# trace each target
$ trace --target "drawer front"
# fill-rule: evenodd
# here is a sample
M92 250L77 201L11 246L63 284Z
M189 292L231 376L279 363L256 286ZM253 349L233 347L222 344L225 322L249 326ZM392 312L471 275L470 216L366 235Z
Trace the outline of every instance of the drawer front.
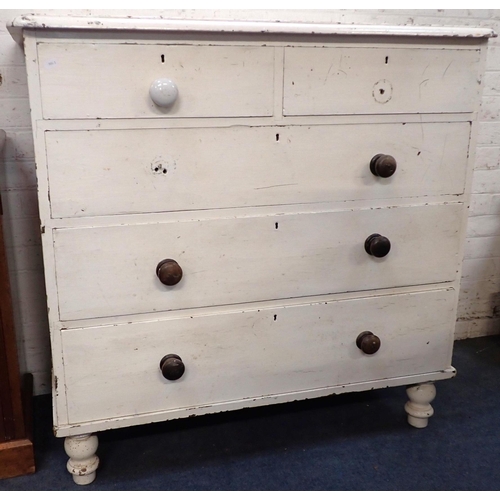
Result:
M38 53L43 115L44 119L87 118L185 117L232 116L271 116L273 111L274 49L269 47L192 46L72 43L38 43ZM172 80L178 88L178 98L171 107L163 108L154 104L149 93L152 82L164 78Z
M479 49L382 48L322 48L286 47L285 52L284 89L284 115L320 115L353 114L474 112L480 94L479 59Z
M450 367L455 316L455 291L449 289L435 291L326 302L257 310L236 310L224 314L198 315L173 319L62 331L62 341L65 364L65 383L70 423L74 423L146 413L196 407L221 402L301 391L338 385L432 372ZM180 356L185 366L184 376L175 381L165 380L159 370L160 359L171 352ZM364 354L356 345L356 337L368 329L382 340L379 351L371 355Z
M463 208L461 203L451 204L287 215L238 217L103 227L54 229L56 272L61 320L69 320L238 303L350 291L454 281L458 267L459 231ZM174 259L183 270L182 280L175 286L164 286L156 276L157 263L165 259ZM379 233L391 241L392 247L387 257L377 258L365 252L365 240L374 233Z
M70 131L46 132L52 216L56 218L114 214L135 213L337 201L411 197L462 193L464 189L470 125L466 123L427 123L268 127L233 127L227 128ZM397 172L390 178L377 177L370 172L370 160L379 153L392 155L397 161Z

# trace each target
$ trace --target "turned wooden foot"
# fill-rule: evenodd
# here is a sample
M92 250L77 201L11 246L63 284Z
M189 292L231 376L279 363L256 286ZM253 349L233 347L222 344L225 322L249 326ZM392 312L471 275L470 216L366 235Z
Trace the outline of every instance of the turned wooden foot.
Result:
M65 437L64 447L67 454L70 457L67 463L67 470L71 473L76 484L85 485L92 483L96 476L96 470L99 464L99 459L95 454L98 447L98 439L96 435L89 434Z
M436 395L436 390L433 383L425 383L408 387L406 392L410 400L405 404L405 410L408 415L408 423L417 428L425 428L428 423L428 419L434 414L434 410L430 404L434 399Z

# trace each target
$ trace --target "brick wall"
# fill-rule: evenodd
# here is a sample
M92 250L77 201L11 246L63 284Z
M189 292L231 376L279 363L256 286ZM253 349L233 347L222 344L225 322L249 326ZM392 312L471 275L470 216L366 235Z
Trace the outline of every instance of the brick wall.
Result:
M18 15L32 12L28 10L0 10L0 125L7 133L7 145L0 162L0 187L4 208L5 234L15 309L15 315L22 369L35 375L35 389L37 394L50 392L50 361L49 342L37 207L33 144L31 133L24 58L22 51L11 38L6 29L6 23ZM474 178L456 333L456 339L500 333L500 38L491 40L488 55ZM203 18L271 20L357 24L417 25L438 26L465 25L491 27L500 34L500 10L462 10L269 10L263 11L225 10L158 10L154 11L124 10L119 11L101 10L95 15L155 15L167 17L199 19ZM53 10L37 10L36 14L69 15L92 15L92 10Z

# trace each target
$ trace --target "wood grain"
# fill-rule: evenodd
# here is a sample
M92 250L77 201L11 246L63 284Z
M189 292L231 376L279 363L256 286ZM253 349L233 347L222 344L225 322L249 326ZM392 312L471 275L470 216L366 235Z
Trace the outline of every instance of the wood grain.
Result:
M33 443L28 439L16 439L18 440L9 441L4 443L0 443L0 479L4 479L24 475L30 474L35 472L35 466L33 450Z

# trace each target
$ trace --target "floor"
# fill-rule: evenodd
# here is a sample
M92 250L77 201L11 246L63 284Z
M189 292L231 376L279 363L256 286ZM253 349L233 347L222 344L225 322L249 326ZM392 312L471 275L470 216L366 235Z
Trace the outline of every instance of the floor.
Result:
M500 490L500 336L459 341L455 343L454 365L458 371L457 378L437 383L437 398L433 404L435 413L426 429L414 429L406 423L403 407L406 400L405 389L401 387L205 416L101 433L98 454L101 460L96 482L84 487L76 486L67 472L62 440L52 436L50 398L46 396L35 397L35 442L37 472L32 475L0 481L0 490L310 490Z

